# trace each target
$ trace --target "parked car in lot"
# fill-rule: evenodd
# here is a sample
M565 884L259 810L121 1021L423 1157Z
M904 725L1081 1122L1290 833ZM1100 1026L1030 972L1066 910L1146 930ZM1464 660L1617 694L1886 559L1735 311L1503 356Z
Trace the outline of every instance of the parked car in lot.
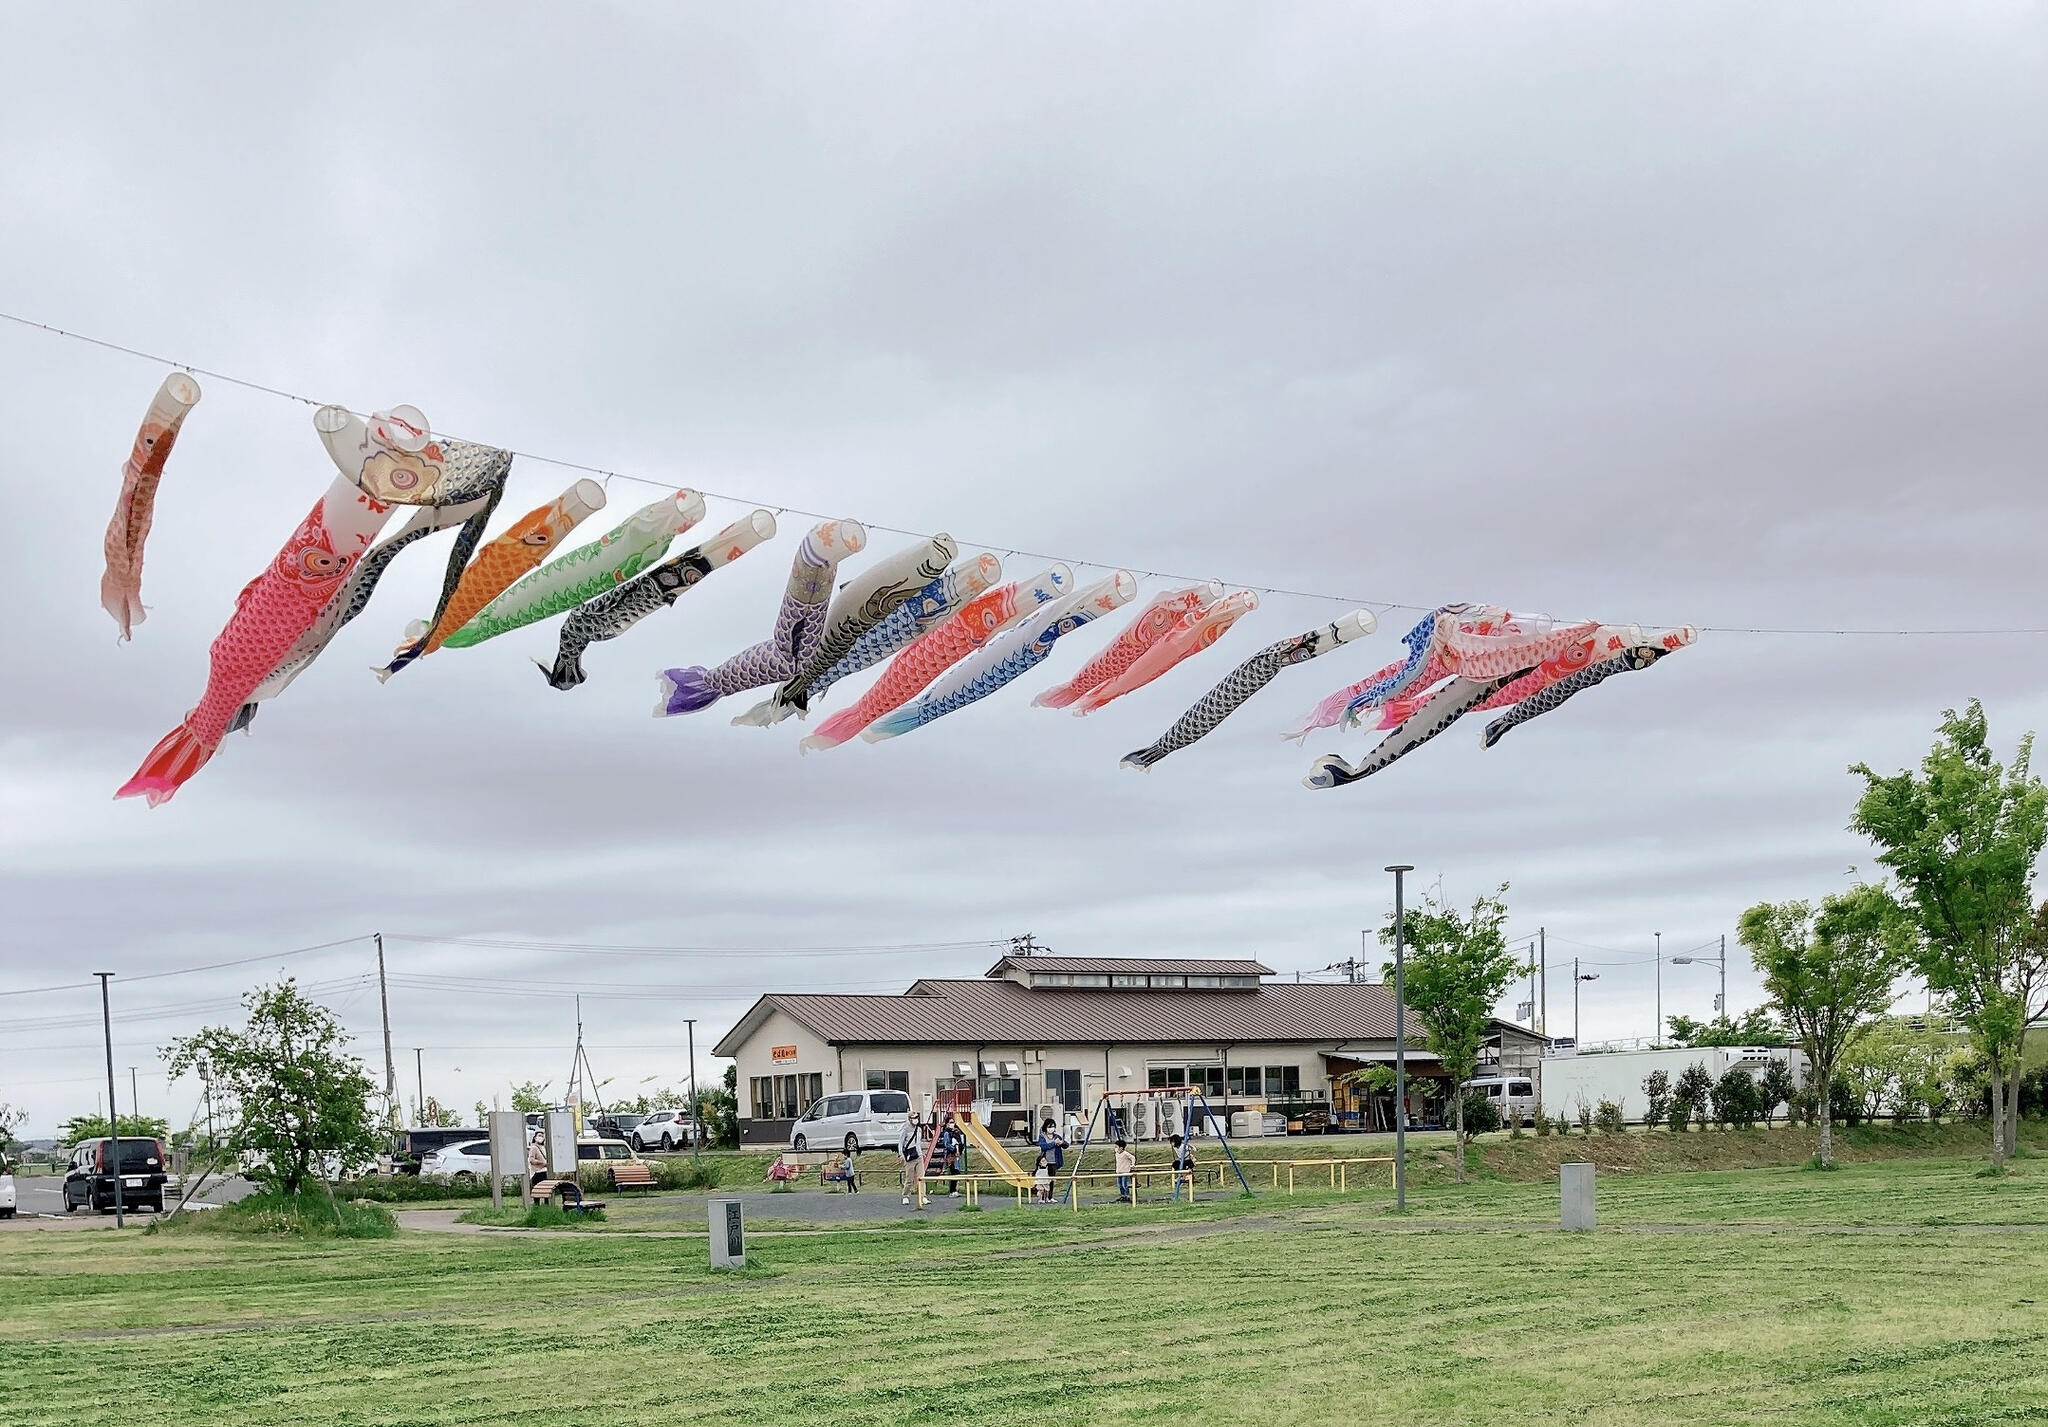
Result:
M911 1110L909 1095L904 1091L870 1090L823 1096L792 1127L789 1145L796 1150L842 1148L855 1154L864 1149L895 1149Z
M631 1132L621 1137L642 1153L655 1148L665 1151L689 1147L692 1130L687 1111L668 1109L653 1112L640 1121Z
M621 1140L599 1137L579 1137L577 1144L577 1158L580 1163L601 1163L638 1162L639 1158L631 1146Z
M491 1166L489 1140L484 1139L444 1146L427 1153L421 1162L420 1174L444 1176L456 1183L465 1184L488 1178ZM524 1171L525 1165L511 1166L508 1172L517 1173Z
M17 1192L12 1172L12 1166L4 1156L0 1156L0 1219L10 1219L15 1217L17 1208Z
M633 1132L647 1117L637 1113L627 1112L607 1112L594 1117L587 1122L586 1128L588 1133L597 1137L631 1141Z
M481 1140L489 1142L485 1130L472 1127L466 1128L433 1127L399 1131L393 1146L393 1170L402 1174L421 1174L427 1154L449 1146Z
M118 1176L123 1207L162 1213L168 1153L163 1142L154 1138L124 1137L117 1142L106 1138L85 1141L74 1148L63 1183L64 1204L67 1214L83 1207L111 1213L115 1206L115 1181Z

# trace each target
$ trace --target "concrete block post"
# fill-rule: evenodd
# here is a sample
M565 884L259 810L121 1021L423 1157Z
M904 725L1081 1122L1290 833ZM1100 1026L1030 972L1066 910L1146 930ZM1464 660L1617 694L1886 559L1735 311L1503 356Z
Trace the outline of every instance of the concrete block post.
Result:
M1565 1163L1560 1166L1561 1198L1561 1227L1565 1230L1593 1230L1596 1226L1595 1168L1592 1163Z
M743 1203L735 1198L712 1198L708 1205L710 1263L713 1268L741 1268L746 1266Z

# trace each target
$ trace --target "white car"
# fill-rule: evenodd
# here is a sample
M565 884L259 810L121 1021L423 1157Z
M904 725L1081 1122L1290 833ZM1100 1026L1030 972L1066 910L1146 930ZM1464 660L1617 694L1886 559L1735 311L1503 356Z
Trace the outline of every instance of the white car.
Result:
M653 1149L668 1151L689 1147L692 1132L691 1123L686 1111L672 1109L656 1110L644 1118L626 1137L634 1149L643 1152Z
M430 1152L422 1159L421 1174L447 1177L453 1182L466 1184L479 1179L488 1179L491 1167L489 1140L485 1139L445 1146ZM522 1165L513 1167L513 1172L524 1171Z
M0 1219L11 1219L16 1216L17 1204L17 1191L11 1168L4 1161L0 1161Z
M904 1091L868 1090L827 1095L814 1102L803 1116L793 1124L789 1145L798 1151L843 1149L854 1154L863 1149L896 1149L911 1110L909 1095Z

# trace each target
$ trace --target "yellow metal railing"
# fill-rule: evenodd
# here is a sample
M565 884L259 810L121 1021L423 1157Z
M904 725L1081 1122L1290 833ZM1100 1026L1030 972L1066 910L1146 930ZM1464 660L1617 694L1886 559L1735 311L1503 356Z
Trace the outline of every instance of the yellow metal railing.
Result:
M1390 1183L1393 1160L1390 1156L1367 1158L1284 1160L1265 1161L1271 1165L1272 1188L1279 1188L1281 1168L1287 1169L1287 1190L1292 1195L1296 1188L1296 1173L1297 1169L1326 1168L1328 1172L1328 1187L1343 1192L1348 1191L1348 1167L1355 1165L1389 1165Z

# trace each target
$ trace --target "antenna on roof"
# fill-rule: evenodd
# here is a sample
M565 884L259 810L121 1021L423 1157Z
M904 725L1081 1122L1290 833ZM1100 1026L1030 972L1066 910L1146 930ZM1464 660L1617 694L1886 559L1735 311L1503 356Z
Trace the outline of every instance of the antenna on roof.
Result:
M1034 934L1028 932L1011 938L1011 955L1027 957L1048 952L1052 949L1036 943Z

